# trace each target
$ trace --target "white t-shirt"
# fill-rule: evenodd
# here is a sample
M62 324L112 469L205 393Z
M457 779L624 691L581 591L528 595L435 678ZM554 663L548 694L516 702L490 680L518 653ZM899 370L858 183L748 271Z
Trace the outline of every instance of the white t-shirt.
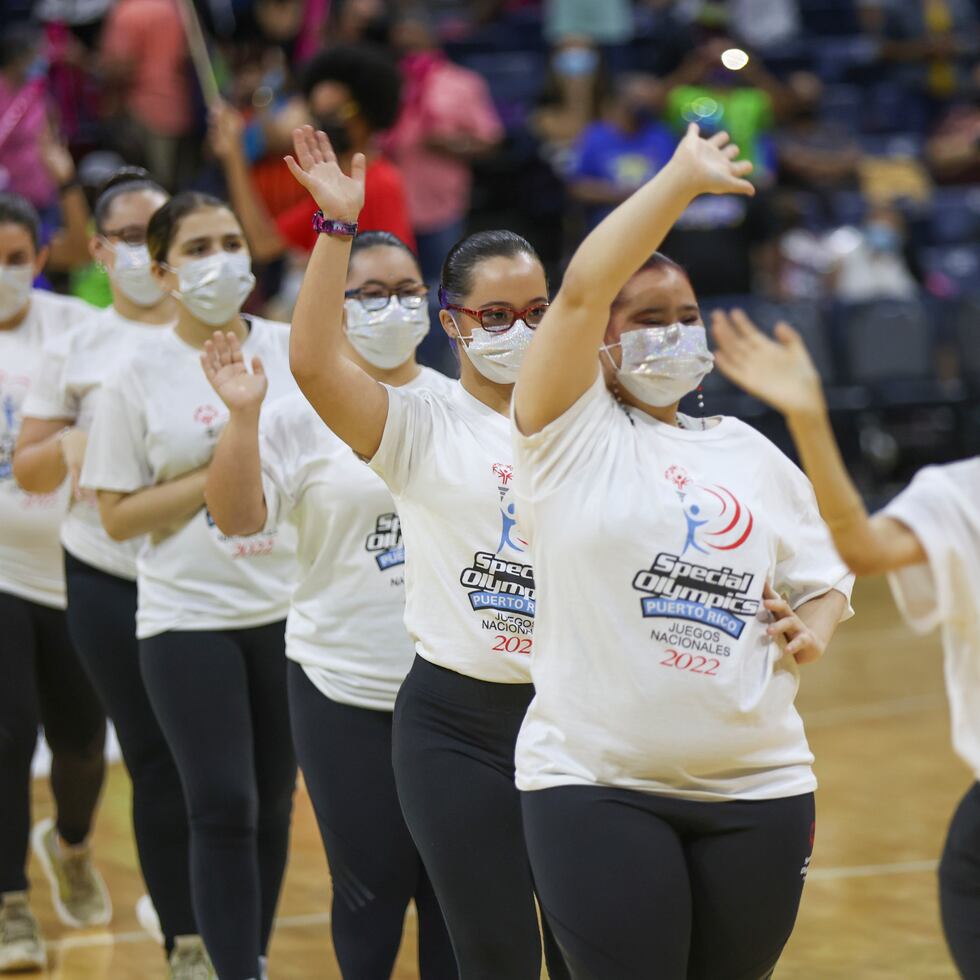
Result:
M324 424L305 398L299 393L280 400L263 413L261 424L261 454L268 518L266 534L287 520L297 526L300 579L292 600L286 629L286 656L302 665L308 677L324 695L338 702L374 710L393 711L396 694L410 667L415 650L405 627L404 547L394 501L383 481ZM417 378L400 389L448 391L455 382L424 366Z
M139 347L104 384L89 439L82 476L83 487L129 493L180 477L208 463L228 413L201 370L200 352L180 339L170 328ZM219 533L203 506L189 521L172 531L146 537L137 559L138 583L137 637L146 638L168 630L211 630L245 628L268 624L286 616L295 576L295 536L288 527L280 533L232 539ZM241 346L247 362L259 355L269 376L269 401L295 390L288 363L288 326L252 317L250 334Z
M944 651L946 683L950 705L954 748L980 780L980 586L980 456L951 464L927 467L918 473L908 488L886 507L884 512L912 529L928 555L928 564L914 565L888 576L896 602L910 627L923 634L941 625Z
M94 308L80 300L34 289L29 312L23 322L14 329L0 331L0 590L47 606L64 609L66 604L62 550L59 541L59 529L66 510L70 489L66 481L56 492L49 494L28 494L18 487L13 477L12 461L25 401L40 371L44 346L79 321L92 315Z
M472 397L457 381L448 393L390 388L388 416L381 444L370 464L390 488L400 518L405 547L406 625L419 655L433 663L480 680L503 683L529 683L535 604L534 580L523 534L515 522L512 452L508 419Z
M103 381L123 362L148 340L169 328L165 326L151 326L121 316L113 307L108 307L57 337L45 347L43 364L23 410L23 416L47 420L68 418L80 430L88 432L94 419ZM117 543L108 537L102 525L95 495L87 491L81 499L71 500L69 512L61 527L61 542L67 551L81 560L105 572L130 580L136 580L136 560L142 538Z
M799 681L798 666L766 632L769 613L761 603L766 579L796 607L834 588L849 596L853 580L835 552L806 477L764 437L735 418L725 417L706 430L677 429L635 409L629 416L608 392L601 376L573 407L539 433L526 438L515 432L515 466L519 509L539 579L539 602L532 673L536 693L517 741L517 785L525 791L570 784L601 784L701 800L778 798L806 793L815 787L811 754L794 701Z

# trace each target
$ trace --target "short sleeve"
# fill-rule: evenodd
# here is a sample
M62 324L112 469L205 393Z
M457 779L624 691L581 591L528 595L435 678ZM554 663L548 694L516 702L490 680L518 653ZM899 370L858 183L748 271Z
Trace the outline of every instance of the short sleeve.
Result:
M515 478L519 486L521 496L532 503L545 497L557 490L573 475L579 481L584 471L602 464L603 455L596 450L611 442L617 421L630 424L606 388L603 374L599 369L596 379L587 391L564 413L533 435L525 436L518 429L512 404L511 425L515 456Z
M954 484L939 467L928 467L917 474L910 486L885 508L884 513L906 525L918 538L927 556L927 564L915 565L890 574L888 580L900 611L911 628L922 633L951 622L960 610L966 615L976 615L976 598L969 613L967 598L975 589L971 564L980 570L980 519L975 508L972 516L967 502Z
M72 331L67 331L52 339L45 347L41 367L31 387L22 409L22 416L46 420L77 418L79 409L78 400L67 391L66 370L69 357L69 348Z
M260 429L260 456L263 488L267 512L267 521L262 533L271 533L288 519L296 504L298 492L295 478L298 468L295 464L295 454L290 451L288 429L283 424L282 413L273 408L267 413L263 413Z
M141 406L123 389L127 379L120 375L103 387L95 417L88 439L80 485L89 489L131 493L151 485L153 476L148 457L144 413Z
M418 468L418 463L432 443L434 428L434 407L426 392L393 388L386 385L388 396L388 411L383 436L377 451L368 464L385 482L393 494L398 495L404 492Z
M848 599L848 607L842 620L854 615L849 603L855 579L836 552L829 530L821 517L812 486L803 472L773 446L773 451L778 463L778 478L774 487L781 499L772 509L783 511L783 525L780 529L780 546L774 575L773 588L785 597L793 609L832 590L840 592Z

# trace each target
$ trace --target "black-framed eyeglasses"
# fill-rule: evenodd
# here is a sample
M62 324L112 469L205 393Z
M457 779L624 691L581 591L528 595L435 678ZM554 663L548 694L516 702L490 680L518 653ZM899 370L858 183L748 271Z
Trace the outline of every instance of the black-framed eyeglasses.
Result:
M363 308L368 312L377 312L388 306L392 297L396 297L402 307L408 309L419 309L425 304L429 291L427 286L422 282L393 289L373 285L345 291L345 298L358 300Z
M477 310L467 308L453 304L446 304L446 309L460 312L472 317L478 321L483 329L490 333L501 333L510 329L518 320L522 321L533 330L541 323L550 305L547 301L533 305L523 310L518 311L508 307L493 307Z
M146 245L147 240L147 228L139 226L127 226L127 227L114 231L107 230L101 233L101 237L110 243L122 241L125 245L136 246Z

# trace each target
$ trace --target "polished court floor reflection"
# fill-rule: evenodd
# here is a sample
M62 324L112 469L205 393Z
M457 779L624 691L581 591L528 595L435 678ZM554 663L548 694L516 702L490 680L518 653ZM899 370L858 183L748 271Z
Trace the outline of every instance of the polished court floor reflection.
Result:
M944 947L938 916L935 867L949 819L972 777L951 751L938 639L919 640L902 626L883 580L860 585L854 597L858 616L844 627L824 661L805 670L799 703L805 717L820 779L816 848L797 929L776 972L777 980L954 980L957 976ZM129 825L129 787L124 771L117 765L111 773L99 820L96 845L99 864L112 893L116 913L110 929L71 933L57 924L39 868L32 864L33 903L50 946L50 971L40 976L65 980L140 980L165 976L162 954L137 925L133 908L142 891ZM327 870L308 799L297 795L289 870L271 955L271 980L336 980L339 976L329 939ZM414 939L409 935L398 958L395 980L416 978ZM51 812L46 784L35 786L35 819Z

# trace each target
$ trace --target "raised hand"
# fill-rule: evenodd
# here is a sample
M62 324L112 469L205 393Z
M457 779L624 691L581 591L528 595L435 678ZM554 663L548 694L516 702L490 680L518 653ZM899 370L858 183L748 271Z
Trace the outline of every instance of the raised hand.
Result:
M252 359L252 372L248 371L237 336L233 333L224 334L217 330L210 340L206 341L201 357L202 366L209 382L230 412L258 412L268 387L268 382L261 360L257 357Z
M76 170L74 161L69 150L57 132L53 124L49 118L40 139L39 148L42 161L50 176L59 186L66 184L74 177Z
M684 168L697 193L727 194L734 193L753 196L756 188L745 178L754 170L752 163L746 160L738 161L739 147L731 142L728 133L721 131L706 139L702 138L698 126L691 122L685 136L676 149L673 159Z
M243 153L242 140L245 128L245 120L240 112L224 101L218 101L210 108L208 135L209 143L213 152L219 160L226 161L237 153Z
M284 159L294 177L309 191L326 218L348 222L355 222L363 206L366 160L362 153L355 154L351 162L351 173L348 177L341 168L328 138L322 131L314 131L312 126L307 125L293 130L293 143L296 156L288 156Z
M712 331L716 366L732 382L787 416L798 416L822 411L825 406L819 375L799 334L785 322L776 326L773 340L762 333L741 310L734 310L729 313L716 310L712 317Z

